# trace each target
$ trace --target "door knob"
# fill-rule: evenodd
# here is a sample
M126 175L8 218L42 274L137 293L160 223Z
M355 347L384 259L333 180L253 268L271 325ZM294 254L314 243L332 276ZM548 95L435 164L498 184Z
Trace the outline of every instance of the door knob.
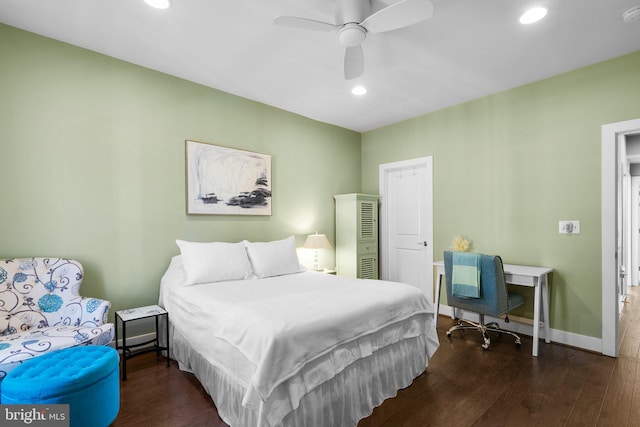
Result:
M417 244L422 246L426 246L424 247L428 246L427 242L425 241L421 242L418 242Z

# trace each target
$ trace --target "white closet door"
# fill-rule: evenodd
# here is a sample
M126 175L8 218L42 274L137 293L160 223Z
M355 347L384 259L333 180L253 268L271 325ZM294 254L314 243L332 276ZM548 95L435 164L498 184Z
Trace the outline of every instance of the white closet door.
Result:
M413 285L421 289L429 299L433 302L433 249L432 245L433 233L432 161L432 157L380 165L381 224L381 252L380 257L382 278Z

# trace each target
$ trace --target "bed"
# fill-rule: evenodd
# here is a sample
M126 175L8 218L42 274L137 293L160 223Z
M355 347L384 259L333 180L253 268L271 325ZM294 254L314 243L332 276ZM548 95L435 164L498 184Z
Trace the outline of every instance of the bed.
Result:
M439 345L435 329L432 305L418 289L408 285L384 281L354 279L309 271L301 268L296 256L293 238L273 242L203 243L177 241L182 254L173 257L161 281L159 304L169 311L172 356L183 370L192 372L211 396L222 419L232 427L319 426L351 426L370 414L375 407L407 386L426 369L429 360Z

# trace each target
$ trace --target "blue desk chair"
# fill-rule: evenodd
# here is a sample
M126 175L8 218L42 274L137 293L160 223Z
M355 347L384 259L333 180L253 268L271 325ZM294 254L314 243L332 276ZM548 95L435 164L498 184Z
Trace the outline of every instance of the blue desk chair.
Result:
M478 258L475 266L480 270L479 291L479 297L461 296L460 285L454 286L454 268L458 268L456 277L464 279L464 275L458 272L463 271L468 273L470 269L462 270L459 265L454 266L454 258L459 263L465 258L450 251L444 251L444 257L447 301L449 306L459 308L479 314L479 323L463 319L459 319L457 324L450 328L447 332L447 337L451 337L452 331L470 329L479 331L483 337L482 349L487 350L490 345L490 338L488 332L496 332L500 334L507 334L515 337L515 344L521 346L520 337L515 333L501 329L497 322L484 323L484 316L500 317L506 315L504 322L509 323L508 312L524 303L522 295L509 293L506 286L501 257L479 254L475 254ZM474 254L464 253L468 262ZM468 267L468 263L462 268Z

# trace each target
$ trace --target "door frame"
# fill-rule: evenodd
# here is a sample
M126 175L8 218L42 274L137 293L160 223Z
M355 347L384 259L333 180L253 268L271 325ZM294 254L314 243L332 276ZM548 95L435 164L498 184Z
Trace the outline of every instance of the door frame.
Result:
M379 165L379 186L380 208L380 237L379 235L380 247L379 266L381 279L388 280L389 276L389 249L388 226L388 208L386 195L388 187L388 179L389 173L401 169L422 167L426 167L427 173L431 175L431 203L430 201L431 210L430 214L431 222L428 226L431 232L431 236L433 236L433 160L432 156L428 156L407 160L383 164ZM428 243L433 245L433 241ZM431 283L431 288L433 288L433 283Z
M617 357L619 349L619 338L618 333L619 321L617 280L616 241L617 221L616 217L617 167L618 160L617 155L617 149L621 139L630 134L640 133L640 119L636 119L602 125L601 130L602 134L601 157L602 165L601 174L601 241L602 275L601 279L602 293L602 353L608 356Z
M640 222L638 216L640 213L638 207L640 200L639 194L640 192L640 176L631 176L631 204L630 208L631 214L631 245L630 249L631 261L630 265L631 267L630 281L629 286L638 286L638 282L639 278L638 273L640 265L639 262L639 254L638 250L639 246L640 228Z

